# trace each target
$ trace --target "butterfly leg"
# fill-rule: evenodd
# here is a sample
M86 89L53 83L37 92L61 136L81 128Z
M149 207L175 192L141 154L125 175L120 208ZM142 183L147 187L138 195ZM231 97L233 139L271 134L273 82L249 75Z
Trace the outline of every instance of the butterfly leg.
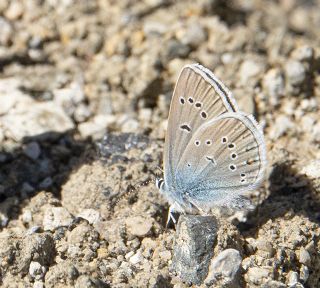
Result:
M168 213L167 221L166 226L167 228L170 222L171 219L174 224L175 226L177 222L175 218L174 217L173 213L177 210L175 210L175 205L173 204L174 205L170 205Z

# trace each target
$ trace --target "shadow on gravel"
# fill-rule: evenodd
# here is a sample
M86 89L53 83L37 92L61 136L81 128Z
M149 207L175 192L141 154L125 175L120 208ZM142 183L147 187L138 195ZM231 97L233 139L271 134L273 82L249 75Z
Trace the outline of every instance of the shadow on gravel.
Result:
M18 201L20 202L27 198L31 197L41 191L49 191L58 197L62 186L67 180L70 174L74 170L85 161L87 163L95 159L95 155L92 142L91 140L76 140L71 131L63 133L50 132L32 137L27 137L23 139L22 145L13 149L1 147L0 156L0 210L7 209L6 205L1 205L1 203L10 197L17 197ZM28 146L31 142L40 148L40 155L34 159L27 155ZM0 211L8 215L10 219L14 219L19 215L18 211ZM31 154L37 152L28 150ZM17 202L15 206L20 206ZM31 149L38 149L33 147Z
M289 161L288 162L276 163L274 166L269 178L270 186L270 196L260 204L248 217L248 222L239 225L239 229L244 232L247 231L252 235L256 234L260 227L264 225L267 221L276 219L284 216L287 212L292 211L294 215L302 215L308 217L313 222L319 224L320 222L320 199L316 197L314 184L304 175L298 174L300 173L293 168L293 163Z
M11 150L4 147L0 150L0 213L7 215L9 219L16 219L19 217L22 207L21 203L24 199L28 199L42 191L48 191L59 199L63 185L68 181L70 174L79 169L82 165L92 163L93 161L100 160L107 166L117 164L119 167L119 173L123 172L120 168L125 169L119 164L127 165L136 159L130 158L128 151L134 148L140 150L145 150L149 143L149 137L130 133L116 134L106 134L101 140L93 141L91 139L79 140L75 138L71 130L64 133L59 133L51 132L23 139L22 145ZM34 160L30 155L34 155L34 151L30 151L30 145L36 143L41 152ZM129 186L127 188L123 187L122 192L117 197L129 191L126 190L136 190ZM108 186L102 188L101 193L107 193ZM152 162L152 159L142 159L146 162ZM8 201L8 204L4 204L7 199L18 199ZM6 222L1 224L6 227ZM116 203L118 199L114 199Z

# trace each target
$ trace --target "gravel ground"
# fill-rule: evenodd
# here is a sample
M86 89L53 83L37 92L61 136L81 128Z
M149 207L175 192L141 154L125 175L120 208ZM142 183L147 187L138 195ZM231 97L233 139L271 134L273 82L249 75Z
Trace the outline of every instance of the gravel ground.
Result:
M2 287L190 287L320 287L320 116L318 103L320 99L320 1L285 0L281 1L161 0L89 0L0 0L0 278ZM213 217L181 216L176 228L164 229L168 205L154 186L155 175L161 173L164 138L170 101L177 76L183 65L198 62L210 68L233 92L241 109L255 115L264 129L268 153L268 166L265 184L251 195L253 206L251 210L216 210Z

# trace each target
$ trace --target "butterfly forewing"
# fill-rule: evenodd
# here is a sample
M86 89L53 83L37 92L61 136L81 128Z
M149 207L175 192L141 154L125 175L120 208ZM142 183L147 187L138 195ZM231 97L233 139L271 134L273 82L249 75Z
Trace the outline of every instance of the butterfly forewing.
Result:
M263 178L266 156L265 146L262 133L254 119L250 116L240 113L226 113L201 125L198 130L194 133L177 165L176 182L179 193L186 193L185 198L198 207L211 207L213 203L217 204L249 190L253 189L260 183Z
M164 158L165 182L169 188L176 189L176 178L177 164L190 140L200 126L218 116L227 112L236 112L238 108L231 94L225 86L207 69L198 64L186 65L182 70L176 85L171 103L168 122L168 126L166 138Z

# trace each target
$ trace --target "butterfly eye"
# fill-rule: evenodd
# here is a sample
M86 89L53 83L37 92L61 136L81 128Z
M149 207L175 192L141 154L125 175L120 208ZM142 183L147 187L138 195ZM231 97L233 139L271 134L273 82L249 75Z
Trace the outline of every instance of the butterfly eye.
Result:
M180 97L180 102L182 105L185 104L185 99L182 97Z
M194 102L193 98L189 97L188 101L190 101L188 102L192 104Z
M206 143L207 145L211 145L212 144L211 140L207 140Z
M195 107L200 108L202 107L202 104L200 102L196 102L198 103L195 103Z
M200 145L200 141L198 140L196 140L195 143L196 146L199 146Z
M241 183L245 183L247 181L245 179L241 179L240 181Z
M246 174L245 173L241 173L240 175L242 178L246 177Z
M206 119L207 117L207 113L203 111L202 111L200 115L201 115L202 118Z

